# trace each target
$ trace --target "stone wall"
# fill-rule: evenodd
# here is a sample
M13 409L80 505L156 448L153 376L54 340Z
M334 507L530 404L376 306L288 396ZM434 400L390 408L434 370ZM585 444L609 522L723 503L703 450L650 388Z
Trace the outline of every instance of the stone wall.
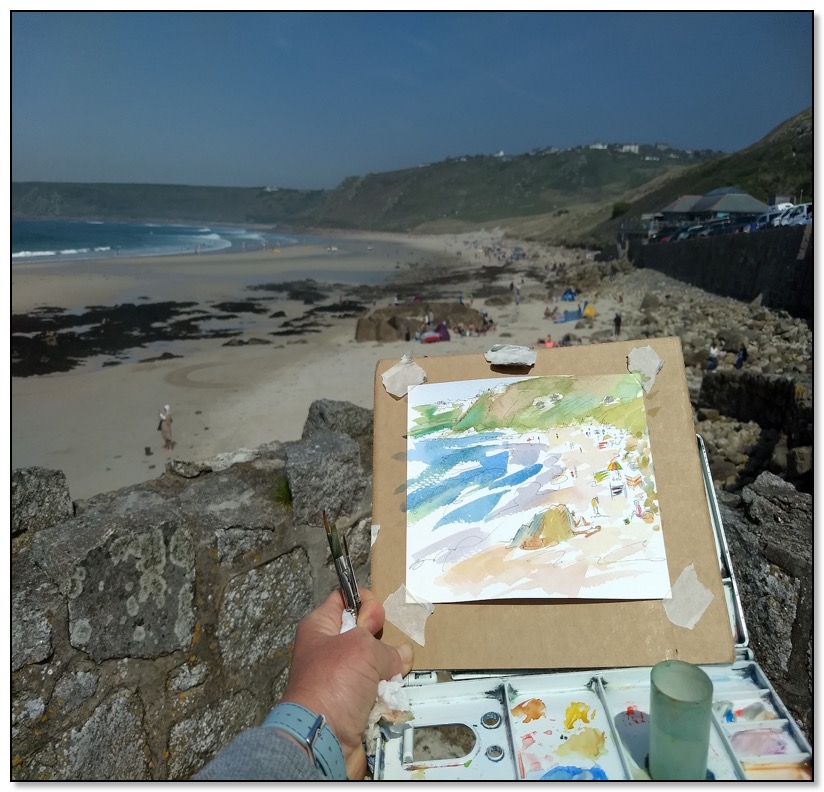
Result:
M764 374L759 372L746 370L720 370L704 373L698 398L698 407L711 407L723 414L745 422L754 421L764 428L786 431L788 448L813 445L813 419L812 376L808 374L797 374L792 376Z
M762 304L775 310L785 310L793 316L813 320L813 225L763 229L755 233L722 235L662 244L630 245L629 257L636 267L654 269L710 292L748 302L761 296Z
M199 463L172 462L162 478L72 504L61 472L35 468L13 472L12 619L12 776L14 780L175 780L189 778L240 730L260 722L284 689L296 622L337 586L322 520L323 508L345 533L360 582L369 582L371 458L362 461L360 448L371 446L371 411L353 405L312 407L304 441L269 445ZM330 419L350 428L355 437L330 429Z

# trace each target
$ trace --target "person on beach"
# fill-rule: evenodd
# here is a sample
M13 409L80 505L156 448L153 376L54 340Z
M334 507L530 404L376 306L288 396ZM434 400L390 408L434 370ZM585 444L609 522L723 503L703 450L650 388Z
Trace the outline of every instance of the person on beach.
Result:
M361 605L355 627L342 631L344 604L340 590L335 590L298 624L286 688L278 704L269 713L261 725L249 728L239 734L194 776L194 780L363 780L367 766L362 737L377 696L379 682L410 673L414 651L408 642L395 647L380 642L375 636L382 629L385 619L384 608L371 591L360 587Z
M164 450L170 451L173 449L172 432L171 423L172 425L172 419L170 405L166 404L160 414L160 422L159 427L164 443Z
M620 335L622 320L620 313L616 313L614 319L614 335L616 338Z
M715 341L713 341L710 346L709 353L709 357L707 367L707 371L713 371L717 369L718 361L718 357L719 351Z

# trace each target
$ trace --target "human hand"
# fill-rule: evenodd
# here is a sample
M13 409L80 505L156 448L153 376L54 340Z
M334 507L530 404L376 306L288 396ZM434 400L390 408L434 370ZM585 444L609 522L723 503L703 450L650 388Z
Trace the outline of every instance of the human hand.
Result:
M382 643L374 637L383 627L385 616L383 606L369 590L360 587L361 604L356 627L341 635L340 630L344 605L341 590L333 591L322 604L302 619L297 629L288 682L281 701L299 704L317 714L323 714L342 746L349 779L362 780L367 766L361 738L371 710L375 703L379 681L390 679L397 674L406 675L411 669L413 653L411 645L405 643L395 648Z

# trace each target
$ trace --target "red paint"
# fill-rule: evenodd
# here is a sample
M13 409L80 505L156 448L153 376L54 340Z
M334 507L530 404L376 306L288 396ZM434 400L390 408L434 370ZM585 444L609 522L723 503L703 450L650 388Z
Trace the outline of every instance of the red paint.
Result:
M645 714L641 711L634 705L628 705L625 713L628 719L632 723L639 724L645 722Z

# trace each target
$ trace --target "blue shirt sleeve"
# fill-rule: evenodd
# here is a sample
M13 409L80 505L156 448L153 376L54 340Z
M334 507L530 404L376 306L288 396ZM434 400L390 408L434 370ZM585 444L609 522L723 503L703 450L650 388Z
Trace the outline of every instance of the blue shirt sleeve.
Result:
M324 780L323 774L311 762L305 751L292 740L277 729L256 727L245 730L229 743L206 765L194 776L195 780Z

